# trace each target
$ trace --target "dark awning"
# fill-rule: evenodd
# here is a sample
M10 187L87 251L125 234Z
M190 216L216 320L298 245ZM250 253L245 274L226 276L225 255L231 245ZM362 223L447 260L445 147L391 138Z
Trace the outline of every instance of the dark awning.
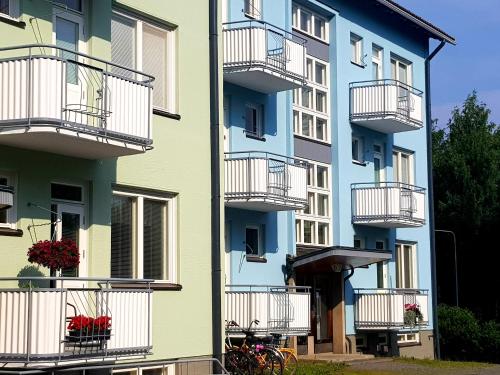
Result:
M318 272L326 272L337 271L366 266L371 264L392 259L392 253L388 251L380 251L365 249L360 249L351 247L335 246L311 252L293 259L293 265L294 269L307 270Z

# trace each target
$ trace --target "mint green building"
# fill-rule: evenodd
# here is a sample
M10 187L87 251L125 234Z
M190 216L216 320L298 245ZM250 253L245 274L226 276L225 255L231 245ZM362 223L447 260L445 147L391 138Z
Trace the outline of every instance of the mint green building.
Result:
M100 0L0 0L0 362L8 367L84 366L157 360L207 358L212 356L211 234L209 48L208 1ZM38 240L74 239L80 250L80 264L75 268L63 269L52 287L36 277L49 276L49 269L28 263L26 252ZM71 318L80 315L91 317L111 316L111 326L77 331L67 328ZM174 374L176 365L159 362L143 368L119 369L129 373ZM191 366L208 365L195 361Z

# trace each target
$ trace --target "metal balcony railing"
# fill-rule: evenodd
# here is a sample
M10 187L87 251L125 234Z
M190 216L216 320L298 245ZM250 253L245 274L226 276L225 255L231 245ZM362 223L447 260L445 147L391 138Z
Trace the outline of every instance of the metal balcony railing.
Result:
M152 143L151 127L152 109L152 76L99 58L51 45L33 44L4 48L0 48L0 89L5 95L0 96L0 134L8 130L54 127L61 130L66 129L93 136L97 136L150 148Z
M149 284L154 280L42 277L21 277L13 278L1 277L0 286L0 363L32 363L41 362L62 363L67 361L101 359L115 359L119 357L144 356L151 353L152 345L151 319L152 309L152 291ZM55 280L56 286L50 289L50 280ZM129 286L135 284L134 289Z
M420 187L398 182L381 182L377 183L356 183L351 185L352 203L352 222L355 224L362 224L378 226L391 227L420 226L425 224L425 189Z
M253 320L259 320L259 325L252 325L252 330L256 331L257 335L264 335L275 333L291 336L307 335L310 330L310 288L299 286L270 286L248 285L226 285L225 298L225 321L235 321L241 327L226 327L226 334L234 336L242 335L241 330L248 328Z
M420 129L423 125L423 120L422 91L396 80L382 80L355 82L350 84L350 120L353 122L362 122L367 126L386 133L390 133L415 129Z
M245 202L250 203L263 201L286 207L288 206L292 209L304 208L307 204L307 163L301 160L266 152L251 151L247 152L225 153L225 202Z
M428 291L424 289L354 289L354 300L355 314L354 321L356 329L419 329L429 325L428 300ZM419 318L415 312L416 308L421 313Z
M13 206L14 194L14 188L11 186L4 185L0 185L0 210L7 209Z
M263 69L283 78L294 82L298 85L305 84L306 75L305 66L305 58L306 52L304 39L285 30L260 20L250 20L227 23L223 24L224 56L224 72L228 73L256 69Z

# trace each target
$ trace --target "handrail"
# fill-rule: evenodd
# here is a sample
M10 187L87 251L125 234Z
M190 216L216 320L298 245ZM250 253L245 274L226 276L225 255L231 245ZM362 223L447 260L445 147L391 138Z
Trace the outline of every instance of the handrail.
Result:
M223 30L231 30L231 28L224 28L226 26L235 25L248 24L247 28L248 27L252 27L252 23L256 23L260 24L264 26L264 28L268 27L273 28L280 31L286 35L285 38L303 45L307 44L307 40L296 33L288 31L282 28L265 21L259 20L253 19L255 20L246 20L238 21L226 22L222 24ZM295 38L299 40L300 43L295 40Z
M369 292L376 292L378 293L382 291L390 292L394 292L394 294L403 293L401 294L410 293L415 293L426 294L430 291L428 289L424 289L412 288L413 289L405 288L353 288L354 293L358 293Z
M224 154L224 160L230 160L251 158L255 158L274 159L268 156L273 156L278 158L285 159L285 163L292 164L299 167L307 168L309 164L308 162L303 160L287 156L265 151L255 151L248 151L226 152ZM278 159L278 161L284 161L279 159ZM234 155L235 157L231 157Z
M250 289L246 291L252 291L253 288L264 288L269 290L272 289L278 289L293 290L298 289L309 290L312 288L309 286L303 286L275 285L268 285L246 284L227 284L226 283L225 288L248 288Z
M356 189L379 188L397 188L410 190L414 192L423 192L427 189L425 188L414 185L409 184L400 182L366 182L362 183L351 183L351 189L356 190Z
M149 78L142 83L149 83L153 82L155 78L152 75L121 65L103 59L79 52L60 47L50 44L26 44L28 45L13 46L0 48L0 52L21 50L24 49L29 49L29 57L44 56L54 56L46 53L42 49L44 48L53 49L66 52L70 54L80 56L84 58L90 59L104 64L107 66L112 66L133 73ZM40 48L42 53L38 55L32 55L31 50L34 48ZM127 79L127 77L123 75L112 73L121 78ZM66 58L61 59L69 61L74 61L74 60ZM17 59L21 56L12 57L9 59Z
M19 277L0 277L0 281L15 281L22 280L20 281L28 280L51 281L49 280L62 281L93 281L114 282L139 283L151 283L155 281L154 279L139 279L117 278L81 277L56 277L46 276L48 277L40 276L21 276Z
M386 85L390 85L394 86L401 87L410 91L416 95L421 96L423 95L423 91L409 85L398 80L390 79L383 79L381 80L371 80L352 82L349 85L350 88L357 88L379 86Z

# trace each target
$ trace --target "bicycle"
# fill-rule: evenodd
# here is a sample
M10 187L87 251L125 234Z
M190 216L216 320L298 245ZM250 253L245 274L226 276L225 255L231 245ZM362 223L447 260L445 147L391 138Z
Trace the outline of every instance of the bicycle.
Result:
M283 375L292 375L296 374L298 367L298 361L296 349L288 347L288 336L285 340L284 346L281 346L280 343L282 336L281 334L272 334L273 340L273 345L276 349L282 355L283 365Z

